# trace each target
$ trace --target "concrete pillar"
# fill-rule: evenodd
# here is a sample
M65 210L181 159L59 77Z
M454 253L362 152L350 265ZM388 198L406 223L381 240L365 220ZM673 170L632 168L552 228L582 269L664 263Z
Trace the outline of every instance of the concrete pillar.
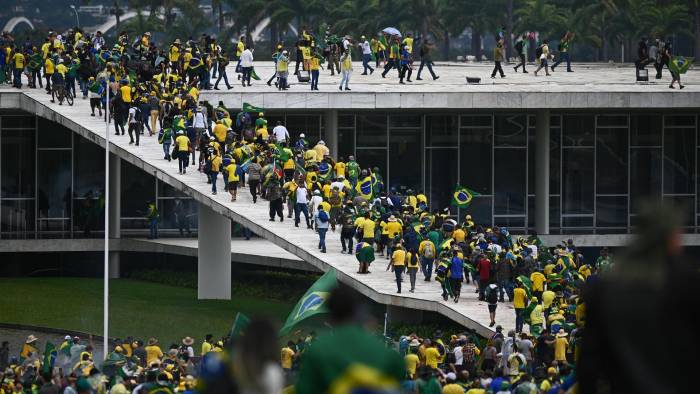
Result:
M109 184L110 192L109 198L110 208L108 213L109 217L109 233L110 239L120 239L121 186L121 161L120 157L114 154L110 153L110 172L109 176L110 182ZM110 251L109 256L109 275L110 279L118 279L120 276L120 251Z
M337 161L338 153L338 110L328 110L324 112L324 140L326 144L330 151L332 157Z
M539 109L536 115L536 142L535 185L535 224L536 230L539 235L549 234L549 219L550 209L549 205L550 165L550 111L547 109Z
M214 211L208 206L200 203L198 217L198 299L231 299L231 224L230 219Z

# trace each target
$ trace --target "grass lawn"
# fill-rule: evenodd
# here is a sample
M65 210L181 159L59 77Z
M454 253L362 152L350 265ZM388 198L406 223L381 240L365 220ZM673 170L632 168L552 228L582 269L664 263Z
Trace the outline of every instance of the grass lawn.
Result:
M216 338L228 333L236 312L242 312L250 316L267 316L281 324L293 307L296 300L276 301L234 295L231 301L208 300L198 301L196 289L184 288L126 279L110 280L110 336L123 338L128 335L146 340L152 336L157 337L164 347L174 342L179 343L182 337L190 336L200 342L206 333L212 333ZM93 278L0 278L0 288L2 292L0 299L0 322L32 325L81 331L98 334L102 334L102 280Z

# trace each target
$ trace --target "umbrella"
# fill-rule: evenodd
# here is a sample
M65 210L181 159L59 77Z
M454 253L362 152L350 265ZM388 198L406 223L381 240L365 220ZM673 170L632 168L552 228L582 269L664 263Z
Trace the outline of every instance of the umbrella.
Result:
M402 37L402 35L399 30L393 27L388 27L384 29L381 31L389 35L395 35L401 37Z

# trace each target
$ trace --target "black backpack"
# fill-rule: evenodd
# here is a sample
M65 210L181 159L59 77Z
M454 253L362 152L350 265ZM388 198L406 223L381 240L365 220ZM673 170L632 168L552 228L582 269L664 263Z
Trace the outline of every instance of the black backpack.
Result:
M536 48L536 52L535 55L537 59L539 59L543 52L543 48L542 45L541 45Z
M517 42L516 41L515 48L517 50L518 54L522 53L522 48L523 50L524 44L522 40Z

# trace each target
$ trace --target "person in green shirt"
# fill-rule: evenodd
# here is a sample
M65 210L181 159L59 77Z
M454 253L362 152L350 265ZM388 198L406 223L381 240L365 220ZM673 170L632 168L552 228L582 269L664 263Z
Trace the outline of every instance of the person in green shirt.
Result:
M550 68L552 72L561 62L565 61L567 66L567 72L574 72L571 68L571 64L569 51L570 43L574 36L573 32L567 31L561 40L558 47L559 54L559 58Z
M156 204L152 201L147 201L147 212L146 217L149 222L149 239L158 239L158 223L159 215L158 210Z
M391 44L389 48L389 53L388 60L381 75L382 75L382 78L385 78L387 73L393 68L399 68L400 51L399 44L399 39L395 35L392 39Z
M311 347L305 350L300 359L299 375L295 387L295 394L305 394L328 393L332 387L347 387L347 392L399 392L400 382L405 376L405 363L397 351L386 347L385 343L362 327L362 322L357 321L359 300L348 288L334 288L327 301L330 317L332 331L319 335Z

